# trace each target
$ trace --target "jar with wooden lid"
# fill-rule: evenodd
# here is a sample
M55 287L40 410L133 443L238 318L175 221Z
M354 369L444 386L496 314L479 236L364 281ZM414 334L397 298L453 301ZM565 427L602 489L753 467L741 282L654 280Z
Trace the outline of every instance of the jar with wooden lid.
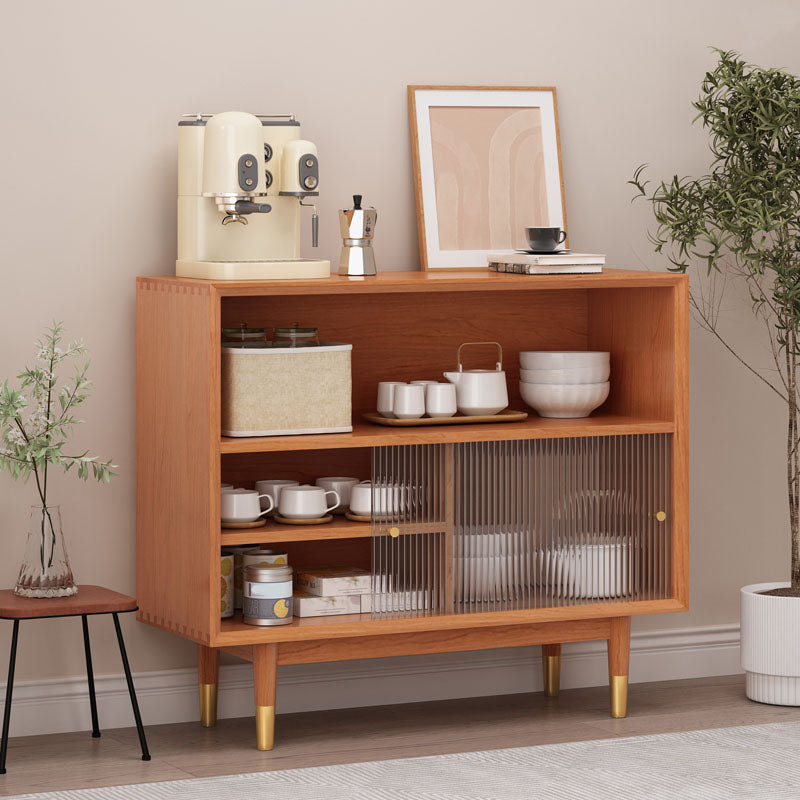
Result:
M271 564L267 565L245 567L243 587L243 621L248 624L263 626L270 626L288 624L293 621L292 597L293 585L293 569L289 566Z

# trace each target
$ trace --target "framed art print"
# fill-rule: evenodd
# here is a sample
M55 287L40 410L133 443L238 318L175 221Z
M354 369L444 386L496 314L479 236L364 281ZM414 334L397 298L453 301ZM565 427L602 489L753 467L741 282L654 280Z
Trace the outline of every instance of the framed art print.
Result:
M423 270L487 267L487 254L528 248L524 228L536 226L566 228L566 219L555 87L500 87L408 86L408 92L421 264Z

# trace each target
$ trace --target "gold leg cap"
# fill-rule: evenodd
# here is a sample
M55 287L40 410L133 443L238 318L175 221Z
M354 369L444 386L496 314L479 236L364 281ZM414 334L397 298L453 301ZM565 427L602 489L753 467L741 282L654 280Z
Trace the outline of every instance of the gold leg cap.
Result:
M200 683L199 688L200 720L202 727L212 727L216 726L217 720L217 706L218 684L215 683L205 684Z
M611 718L625 718L627 714L628 676L610 676L610 696Z
M543 672L544 694L547 697L557 697L560 690L560 655L545 655L542 660Z
M255 711L257 742L257 749L261 751L268 751L273 749L274 745L274 736L275 706L256 706Z

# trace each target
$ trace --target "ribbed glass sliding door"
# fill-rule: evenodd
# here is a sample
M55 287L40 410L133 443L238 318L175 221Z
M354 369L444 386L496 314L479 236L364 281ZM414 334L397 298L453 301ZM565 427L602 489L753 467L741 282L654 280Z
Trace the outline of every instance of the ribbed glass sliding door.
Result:
M374 613L382 614L468 613L669 597L670 591L670 437L667 433L610 437L591 437L375 448L373 452L374 511L373 528Z

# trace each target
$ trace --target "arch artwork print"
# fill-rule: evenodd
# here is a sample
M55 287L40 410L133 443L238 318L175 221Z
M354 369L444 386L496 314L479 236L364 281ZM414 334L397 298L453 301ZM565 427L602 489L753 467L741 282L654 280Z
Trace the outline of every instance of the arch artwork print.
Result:
M526 227L555 227L567 231L555 93L555 88L503 87L457 87L409 86L409 106L416 190L420 259L423 270L487 266L487 254L527 249Z
M540 108L478 108L437 106L430 108L431 133L439 243L441 250L479 250L488 245L493 249L524 249L527 245L524 230L525 226L550 226L544 166L541 112Z

